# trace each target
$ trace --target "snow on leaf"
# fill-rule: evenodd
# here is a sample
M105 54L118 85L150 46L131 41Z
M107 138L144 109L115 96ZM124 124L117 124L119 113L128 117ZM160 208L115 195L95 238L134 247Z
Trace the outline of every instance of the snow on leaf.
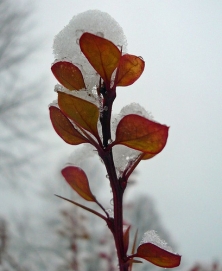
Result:
M166 241L162 240L156 232L155 230L150 230L146 232L145 232L140 243L140 245L146 243L152 243L162 248L171 252L173 252L172 248L169 246L168 246Z
M79 67L84 67L84 69L81 69L83 74L84 79L87 89L92 89L99 81L99 76L93 68L89 63L87 59L83 56L79 46L79 39L83 33L88 32L105 38L113 42L117 46L121 46L123 52L126 53L126 49L127 43L123 30L119 24L108 13L97 10L88 10L74 16L70 21L55 37L53 47L54 54L56 59L60 61L64 61L65 59L70 62L73 63Z
M113 154L115 166L119 177L120 177L126 168L133 163L136 159L141 153L140 151L133 149L123 145L114 145L112 151L113 149Z
M135 114L131 114L122 118L117 127L116 134L116 138L112 145L121 144L137 150L147 153L152 154L156 154L160 152L165 147L168 135L168 127L164 125L157 123Z
M144 259L160 267L167 268L171 268L176 267L180 265L181 257L181 256L168 251L154 244L150 243L144 243L138 247L137 252L134 256L135 257L143 258Z
M99 111L97 107L93 104L89 102L71 95L62 92L58 92L58 104L62 112L76 124L82 128L90 132L96 137L98 138L97 124L99 115Z
M69 166L65 168L61 171L61 172L63 176L70 186L83 198L88 201L92 201L95 202L95 198L93 194L92 194L89 186L88 179L85 173L81 168L73 166Z
M108 89L109 85L110 87L110 82L113 71L115 70L119 62L120 56L121 58L121 53L117 46L115 45L110 41L101 37L88 33L84 33L81 37L79 41L81 50L95 70L96 70L105 82Z
M139 57L132 55L126 54L122 56L121 56L118 67L116 83L117 86L127 86L133 84L141 75L143 71L145 66L145 62Z
M79 98L87 101L94 104L99 108L100 105L99 102L97 91L94 89L88 90L90 89L73 90L69 90L60 84L56 84L54 88L54 91L57 92L63 92Z
M113 153L115 165L120 174L126 169L126 167L133 163L141 153L141 151L136 150L123 145L117 145L113 147ZM132 103L123 107L118 115L113 115L112 118L112 138L115 138L116 129L118 124L123 117L130 114L135 114L143 117L150 120L153 120L153 117L150 112L147 112L142 106L137 103ZM144 153L144 160L149 158L146 156L155 156L152 154Z
M62 113L60 109L54 106L50 106L49 110L50 112L50 118L53 126L57 134L67 143L73 145L77 145L82 143L86 143L89 141L75 129L73 125L66 116Z
M133 256L135 257L139 257L144 259L160 267L169 268L171 268L179 266L181 258L181 256L177 254L173 253L172 248L168 246L166 242L159 237L154 230L150 230L150 231L145 232L142 240L137 250L137 253Z
M74 16L70 21L55 37L53 47L55 58L61 60L65 58L69 59L73 63L83 64L76 61L81 58L81 52L79 49L79 39L83 33L88 32L105 38L111 41L116 45L119 45L123 47L123 52L126 52L127 42L122 28L115 19L111 17L108 13L98 10L88 10Z
M57 80L66 88L70 90L77 90L84 89L86 88L82 74L79 68L71 63L66 61L60 61L53 64L53 66L51 68L52 71Z

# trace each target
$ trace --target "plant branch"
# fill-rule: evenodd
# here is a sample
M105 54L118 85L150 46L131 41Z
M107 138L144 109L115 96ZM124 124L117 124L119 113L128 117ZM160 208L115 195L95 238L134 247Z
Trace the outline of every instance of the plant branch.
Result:
M80 204L76 202L63 197L55 194L55 196L56 196L69 202L77 206L81 207L81 208L86 210L92 213L101 218L107 222L107 218L101 214L92 209Z
M122 189L120 181L117 176L116 170L113 158L112 149L107 150L108 145L111 138L111 129L110 125L111 121L112 105L115 99L116 95L115 89L107 91L104 87L99 91L103 96L103 112L100 117L100 121L102 126L103 140L103 144L104 150L99 152L100 157L104 162L109 178L113 194L114 214L114 220L112 226L115 227L110 229L113 234L116 246L117 252L120 271L127 271L129 265L126 259L126 252L124 251L123 230L123 195L124 189Z

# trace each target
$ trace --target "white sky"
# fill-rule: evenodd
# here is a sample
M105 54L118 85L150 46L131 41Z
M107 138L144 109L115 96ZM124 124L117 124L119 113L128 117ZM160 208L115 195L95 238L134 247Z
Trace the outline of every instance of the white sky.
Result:
M49 98L48 104L55 96L53 89L56 81L51 74L50 66L53 61L52 48L53 38L69 21L74 15L89 9L99 9L107 12L118 21L127 36L129 53L142 56L146 63L146 68L141 78L131 87L118 89L115 109L116 113L125 105L132 102L137 102L151 112L156 120L170 126L170 130L168 144L161 154L152 160L144 162L139 166L140 173L136 190L152 195L164 223L178 245L178 253L182 254L184 262L191 263L199 261L208 262L217 259L222 262L222 168L221 164L222 156L222 78L221 74L222 50L222 2L218 0L161 0L132 0L124 1L114 0L110 1L100 0L68 0L64 1L46 0L40 0L35 5L36 35L44 37L39 46L43 49L36 58L35 71L48 76L49 84L49 89L44 90ZM66 148L67 158L69 153Z

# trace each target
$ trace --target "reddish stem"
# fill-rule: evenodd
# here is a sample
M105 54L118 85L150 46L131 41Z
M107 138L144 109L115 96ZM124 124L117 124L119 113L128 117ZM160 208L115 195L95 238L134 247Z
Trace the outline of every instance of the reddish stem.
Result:
M112 149L106 149L109 144L109 140L111 139L111 130L110 126L111 122L112 104L116 96L116 93L114 89L107 91L103 88L102 92L100 92L103 96L104 100L103 101L103 109L104 109L100 118L101 126L102 124L103 142L104 150L99 153L101 158L104 162L109 178L113 194L114 216L114 221L108 225L110 229L113 234L117 251L119 266L120 271L128 271L128 264L126 264L127 257L125 250L124 252L123 233L123 196L124 190L121 185L120 181L117 176L115 165L113 160Z

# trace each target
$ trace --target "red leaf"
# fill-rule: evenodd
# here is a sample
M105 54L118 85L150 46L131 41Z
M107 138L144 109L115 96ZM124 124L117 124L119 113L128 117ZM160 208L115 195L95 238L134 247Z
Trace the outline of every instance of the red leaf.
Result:
M121 53L117 46L115 45L110 41L104 38L95 35L90 33L84 33L81 37L79 42L81 50L88 60L93 67L98 73L104 81L107 87L109 87L111 78L113 72L116 68L118 64L119 60L121 56Z
M62 113L60 109L54 106L50 106L49 110L50 112L50 118L53 126L57 134L67 143L73 145L77 145L82 143L86 143L89 141L75 129L73 125L66 116Z
M180 255L176 254L173 253L163 249L151 243L144 243L138 247L137 252L134 256L135 257L143 258L144 259L160 267L167 268L171 268L176 267L180 265L181 257Z
M57 80L66 88L70 90L77 90L84 89L86 88L82 74L79 68L71 63L69 62L63 61L59 61L61 62L56 62L51 68L52 71Z
M96 105L93 104L87 101L82 99L62 92L58 92L58 103L60 108L62 112L76 124L83 128L84 129L90 132L96 137L98 138L97 124L99 115L99 110Z
M73 166L69 166L65 168L64 168L61 173L71 187L83 198L88 201L92 201L95 202L95 198L93 194L92 194L89 186L88 179L85 173L81 168Z
M116 134L116 139L113 143L113 145L117 144L121 144L140 151L151 154L156 154L160 152L165 147L168 135L168 127L164 125L155 122L147 119L138 115L131 114L122 118L117 127Z
M143 71L145 66L145 62L139 57L133 55L125 54L120 59L118 67L116 83L117 86L127 86L133 84L141 75Z

